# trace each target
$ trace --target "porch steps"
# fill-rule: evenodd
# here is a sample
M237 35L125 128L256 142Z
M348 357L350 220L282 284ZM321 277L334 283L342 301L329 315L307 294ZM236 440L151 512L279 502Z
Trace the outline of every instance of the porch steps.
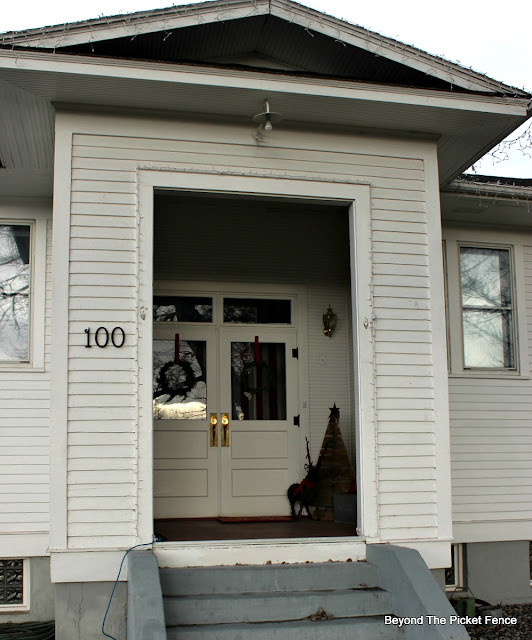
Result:
M377 573L375 565L365 562L348 563L300 564L190 568L184 569L162 569L160 573L168 640L247 640L251 634L258 640L293 640L307 639L340 640L344 638L356 638L362 640L398 640L403 637L397 627L384 624L384 615L393 613L391 594L377 587Z

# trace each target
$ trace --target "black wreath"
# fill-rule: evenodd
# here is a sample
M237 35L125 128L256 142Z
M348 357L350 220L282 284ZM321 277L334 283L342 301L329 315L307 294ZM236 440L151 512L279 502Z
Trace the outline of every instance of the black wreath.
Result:
M164 394L168 394L172 397L176 395L185 395L192 390L196 382L196 377L189 361L181 360L166 362L162 367L157 378L160 391L156 395ZM169 380L168 373L176 367L180 367L185 375L185 379L177 381Z
M257 362L251 361L244 365L241 375L241 389L243 393L248 393L255 396L261 392L269 391L275 388L276 382L274 374L270 366L264 361ZM250 375L253 370L262 371L263 375L261 387L254 387L250 386Z

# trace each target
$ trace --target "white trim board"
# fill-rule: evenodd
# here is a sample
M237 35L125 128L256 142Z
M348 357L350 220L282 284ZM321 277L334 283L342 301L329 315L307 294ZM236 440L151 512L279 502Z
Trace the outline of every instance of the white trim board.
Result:
M164 543L157 543L152 547L161 568L178 568L198 566L232 566L236 564L253 565L291 563L320 563L332 560L338 562L366 560L366 542L358 538L343 538L302 538L267 540L254 540Z

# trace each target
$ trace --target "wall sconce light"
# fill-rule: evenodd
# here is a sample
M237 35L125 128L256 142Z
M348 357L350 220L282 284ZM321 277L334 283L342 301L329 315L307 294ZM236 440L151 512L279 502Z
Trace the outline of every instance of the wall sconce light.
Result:
M331 339L332 334L336 327L337 323L337 316L332 309L330 304L325 314L323 314L323 327L324 325L323 334Z
M281 114L277 112L270 111L269 100L265 100L264 105L264 111L258 114L253 117L253 121L259 123L259 130L262 129L266 132L271 132L273 128L273 123L279 122L281 119Z

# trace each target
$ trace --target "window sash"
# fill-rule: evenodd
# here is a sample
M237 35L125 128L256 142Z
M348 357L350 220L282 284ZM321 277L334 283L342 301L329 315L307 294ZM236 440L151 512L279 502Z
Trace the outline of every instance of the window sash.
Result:
M515 353L515 338L513 304L513 276L511 268L511 254L509 248L461 245L459 249L461 317L463 344L463 359L464 369L502 369L507 370L516 368Z
M32 272L32 253L33 231L31 224L12 221L7 222L1 221L0 226L0 362L7 363L28 363L30 359L30 335Z

